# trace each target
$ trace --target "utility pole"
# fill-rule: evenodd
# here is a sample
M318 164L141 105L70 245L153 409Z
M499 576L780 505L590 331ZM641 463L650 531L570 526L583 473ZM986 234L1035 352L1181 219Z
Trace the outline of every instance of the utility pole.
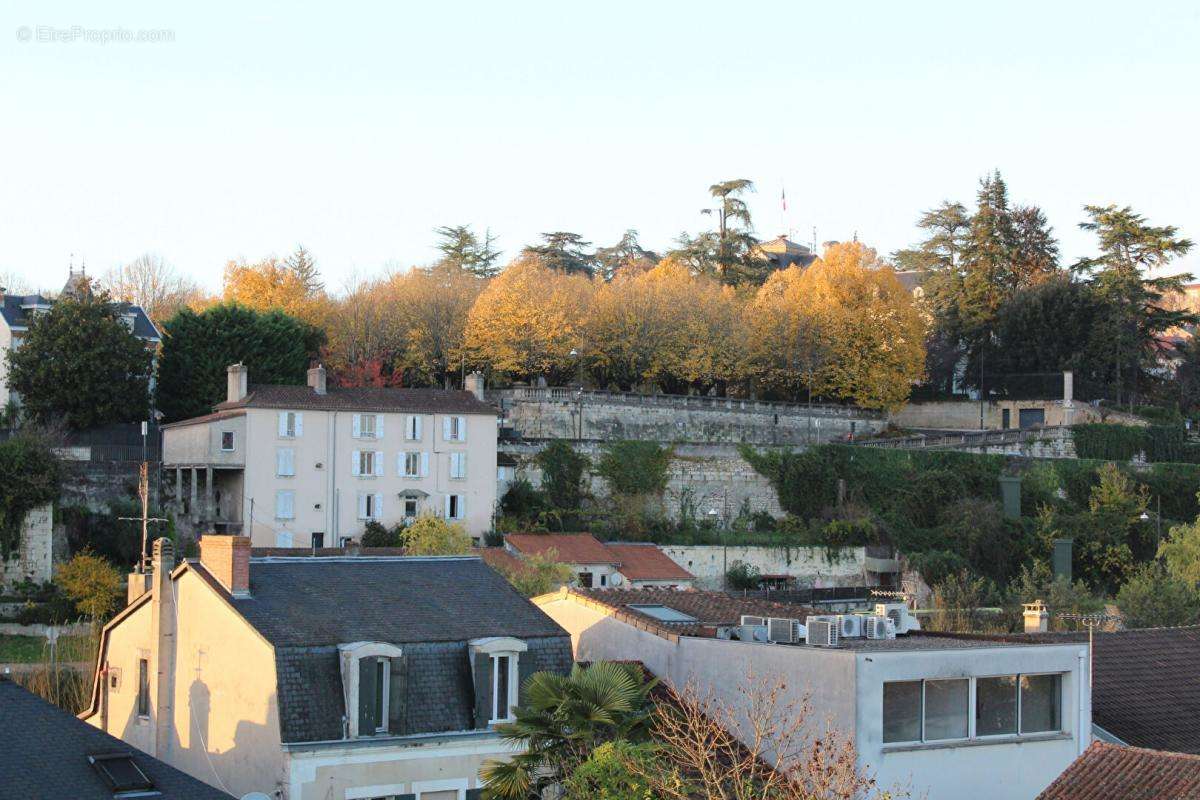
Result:
M1089 656L1088 670L1089 692L1093 682L1092 678L1094 657L1093 638L1093 632L1095 627L1106 622L1121 621L1121 616L1102 613L1083 614L1069 613L1057 614L1058 619L1079 622L1087 627L1088 631Z
M124 521L141 521L141 556L137 571L141 573L145 573L149 564L148 553L148 526L150 522L159 522L164 523L169 520L162 518L152 518L148 516L149 508L148 461L143 460L140 466L139 475L139 497L141 501L142 512L140 517L119 517L118 519Z

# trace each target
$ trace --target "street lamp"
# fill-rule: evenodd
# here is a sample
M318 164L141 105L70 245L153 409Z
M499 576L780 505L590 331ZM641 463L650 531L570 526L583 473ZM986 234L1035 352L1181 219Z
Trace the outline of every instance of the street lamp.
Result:
M1154 516L1156 524L1156 546L1155 550L1156 554L1161 541L1162 528L1161 503L1161 495L1156 495L1156 512ZM1147 511L1143 511L1138 518L1143 522L1148 522L1151 518Z

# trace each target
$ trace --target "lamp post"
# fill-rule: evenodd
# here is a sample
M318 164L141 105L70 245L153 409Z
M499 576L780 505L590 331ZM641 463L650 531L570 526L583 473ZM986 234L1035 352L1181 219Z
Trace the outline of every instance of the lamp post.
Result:
M1161 495L1156 495L1156 511L1154 516L1156 527L1156 543L1155 552L1157 556L1158 547L1161 543L1162 526L1161 505ZM1143 511L1138 519L1144 522L1149 522L1150 516L1147 512Z

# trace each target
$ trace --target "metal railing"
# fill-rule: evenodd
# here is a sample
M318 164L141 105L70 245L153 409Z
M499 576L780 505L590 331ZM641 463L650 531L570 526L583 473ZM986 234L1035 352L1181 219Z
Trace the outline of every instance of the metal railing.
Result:
M1065 426L1048 426L1037 428L975 431L935 434L925 434L907 437L861 440L855 442L855 446L889 449L949 449L966 447L970 448L992 446L1000 446L1063 436L1070 429Z
M510 389L489 390L488 395L496 399L525 402L600 403L682 409L721 410L766 414L784 414L798 416L815 416L852 419L882 419L886 417L881 411L841 405L792 403L781 401L758 400L700 395L645 394L631 392L579 389L568 387L517 387Z

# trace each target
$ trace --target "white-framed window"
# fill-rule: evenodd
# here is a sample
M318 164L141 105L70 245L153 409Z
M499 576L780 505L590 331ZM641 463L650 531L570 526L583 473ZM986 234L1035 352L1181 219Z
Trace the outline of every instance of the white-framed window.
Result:
M460 520L464 517L465 511L465 495L450 494L445 497L445 518L448 520Z
M374 439L382 438L383 434L383 418L375 414L354 414L352 418L352 435L355 438Z
M363 450L354 450L352 454L351 463L352 475L358 477L382 477L384 473L383 466L383 451Z
M449 460L449 478L459 480L466 478L466 472L467 454L464 452L451 452Z
M409 441L420 441L422 437L422 417L418 415L407 415L405 422L405 439Z
M279 477L291 477L295 475L295 453L294 448L287 447L285 448L277 448L276 455L276 475Z
M949 742L1058 732L1062 730L1062 673L1009 675L968 678L934 679L887 682L883 683L883 744L909 744L927 742Z
M295 492L292 490L279 490L276 492L275 513L275 519L289 520L294 518L294 508Z
M394 660L403 658L401 647L381 642L356 642L339 646L345 705L348 712L351 737L369 737L389 733L390 710ZM403 670L399 677L403 681Z
M517 705L516 671L517 667L515 654L497 654L491 656L493 685L492 698L491 723L507 722L513 719L512 709Z
M380 519L382 515L383 495L375 493L358 493L358 519L363 520L376 520Z
M485 705L483 710L489 725L511 721L515 718L513 710L519 703L519 661L521 654L527 651L526 642L509 637L490 637L469 642L475 662L475 681L486 680L486 696L490 698L490 705Z
M443 440L449 442L466 442L466 417L462 416L447 416L443 418Z
M226 452L231 452L235 451L236 441L235 431L221 431L221 451Z
M303 436L303 414L300 412L288 411L280 411L278 417L278 434L280 438L297 438Z
M428 476L429 456L428 452L406 451L398 454L397 463L397 472L401 477L410 478L419 478Z
M404 499L404 515L406 519L415 519L418 515L419 510L418 505L418 500L415 498L409 497Z

